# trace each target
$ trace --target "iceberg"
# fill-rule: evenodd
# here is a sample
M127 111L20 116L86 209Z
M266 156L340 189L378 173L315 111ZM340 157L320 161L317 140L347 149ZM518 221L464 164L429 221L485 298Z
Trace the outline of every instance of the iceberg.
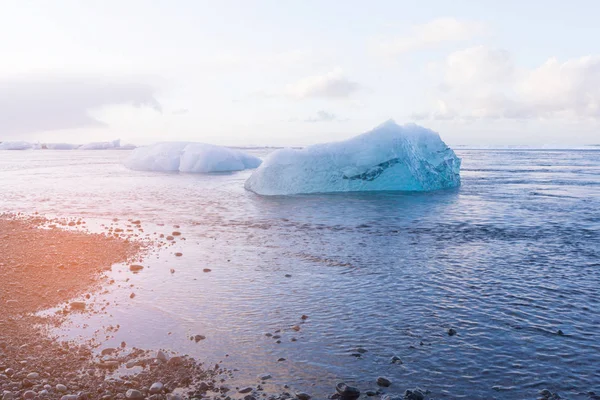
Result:
M76 149L80 147L80 145L67 143L46 143L48 144L43 144L41 148L43 149L56 150L71 150Z
M162 142L153 145L136 148L124 162L125 166L134 170L169 172L201 173L224 172L238 171L246 169L256 168L262 163L261 159L241 151L225 147L202 143L186 142Z
M23 141L14 141L10 142L0 142L0 150L26 150L34 148L34 145L30 143Z
M282 149L271 153L245 183L245 188L261 195L282 195L339 192L372 191L430 191L458 187L460 183L460 160L455 154L441 139L438 133L415 124L398 125L392 119L370 131L345 141L313 145L302 149Z
M83 145L78 148L80 150L106 150L115 149L120 147L120 140L118 139L110 142L94 142Z

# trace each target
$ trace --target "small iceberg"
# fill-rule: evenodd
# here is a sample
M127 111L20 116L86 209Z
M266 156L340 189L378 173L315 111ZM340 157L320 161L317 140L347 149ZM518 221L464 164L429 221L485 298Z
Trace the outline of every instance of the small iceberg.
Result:
M172 172L199 173L228 172L256 168L262 163L261 159L241 151L225 147L202 143L186 142L163 142L148 146L136 148L124 162L125 166L134 170L149 171Z
M46 143L41 146L42 149L55 150L72 150L76 149L80 147L80 145L67 143Z
M32 149L35 147L33 144L23 141L14 141L8 142L4 141L6 142L0 142L0 150L25 150Z
M94 142L83 145L78 148L80 150L105 150L118 149L120 146L120 140L118 139L110 142Z
M283 149L272 152L245 183L245 188L261 195L282 195L339 192L372 191L430 191L458 187L460 183L460 160L450 148L444 143L436 132L414 124L399 125L390 120L370 131L345 141L313 145L302 149Z

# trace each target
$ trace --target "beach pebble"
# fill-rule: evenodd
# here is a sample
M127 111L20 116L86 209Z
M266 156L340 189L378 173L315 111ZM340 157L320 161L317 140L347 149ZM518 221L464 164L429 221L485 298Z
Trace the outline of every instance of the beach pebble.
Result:
M149 393L153 394L157 394L161 392L163 389L164 385L160 382L154 382L149 389Z
M169 359L168 364L170 366L177 366L183 364L183 360L182 357L178 356L174 356Z
M162 362L167 362L168 360L168 358L166 354L162 351L158 351L157 354L156 359L157 359Z
M130 271L134 272L138 272L144 269L145 268L141 265L130 265Z
M176 252L175 255L177 257L181 257L183 254L180 252Z
M360 395L360 391L356 388L351 386L349 386L342 382L343 383L338 383L336 386L336 390L339 395L340 399L345 400L353 400L357 399Z
M166 395L166 399L169 400L184 400L182 396L178 394L169 393Z
M370 397L376 396L378 394L377 391L373 390L369 390L365 391L365 394Z
M205 340L206 338L205 336L201 335L200 336L199 334L194 336L194 341L197 342L202 341L200 340Z
M209 268L204 268L203 271L205 273L206 273L213 271Z
M425 392L420 389L416 388L417 389L410 390L406 390L404 394L404 399L407 400L424 400L425 398Z
M390 363L395 364L401 364L403 363L399 356L394 356L390 359Z
M308 394L303 392L298 392L300 393L296 393L296 398L299 400L310 400L311 398L312 397Z
M101 355L108 355L112 354L116 352L116 349L114 348L106 348L101 351Z
M381 377L378 377L376 382L377 382L378 385L384 387L388 387L391 385L391 381L388 379L384 377L380 376Z
M263 375L258 376L259 380L267 380L272 378L272 375L270 374L263 374Z
M30 400L34 398L38 394L34 391L32 390L28 390L23 393L23 398L27 400Z
M27 375L27 379L30 380L35 380L39 378L39 373L33 372L28 374Z
M126 393L126 398L128 399L135 400L139 400L144 399L145 396L139 390L133 389L128 389Z
M62 393L66 392L67 391L67 387L63 384L57 384L55 388L57 392Z
M252 392L253 388L251 387L244 387L246 388L239 389L238 392L242 394L246 394Z
M78 396L76 395L66 395L62 396L60 400L78 400Z

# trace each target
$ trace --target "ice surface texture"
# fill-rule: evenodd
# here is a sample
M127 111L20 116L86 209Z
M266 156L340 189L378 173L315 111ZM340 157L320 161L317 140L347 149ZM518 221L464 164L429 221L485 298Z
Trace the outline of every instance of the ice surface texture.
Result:
M368 191L429 191L456 187L460 185L460 160L450 148L442 141L437 133L414 124L408 124L401 126L390 120L370 131L345 141L314 145L300 150L284 149L272 152L245 183L245 188L261 195L280 195L337 192Z
M237 171L252 168L256 168L262 163L261 159L238 150L209 144L188 142L164 142L135 149L125 162L126 166L131 169L138 170L171 172L176 171L191 173L204 173Z
M30 143L22 141L14 141L12 142L1 142L0 145L0 150L23 150L32 149L34 146Z
M110 142L96 142L90 143L83 145L78 148L80 150L101 150L118 149L120 146L120 139L119 141L118 139Z

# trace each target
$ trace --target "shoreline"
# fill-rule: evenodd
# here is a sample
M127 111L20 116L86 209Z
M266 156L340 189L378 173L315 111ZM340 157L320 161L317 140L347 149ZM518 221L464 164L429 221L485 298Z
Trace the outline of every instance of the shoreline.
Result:
M61 341L48 335L47 325L59 325L68 313L89 311L93 302L92 295L101 287L102 274L118 263L136 263L148 246L131 233L113 232L102 234L60 228L86 225L82 220L50 220L35 216L0 215L0 354L0 392L2 400L23 399L56 399L71 400L127 398L132 399L150 398L156 400L167 398L174 400L189 396L204 396L209 392L222 392L216 376L227 372L218 366L205 370L201 363L187 356L171 355L167 352L130 348L123 342L120 348L104 349L97 355L90 344ZM40 317L37 312L67 304L54 315ZM122 367L141 367L134 373L127 371L119 376L112 374ZM88 301L72 301L83 296Z

